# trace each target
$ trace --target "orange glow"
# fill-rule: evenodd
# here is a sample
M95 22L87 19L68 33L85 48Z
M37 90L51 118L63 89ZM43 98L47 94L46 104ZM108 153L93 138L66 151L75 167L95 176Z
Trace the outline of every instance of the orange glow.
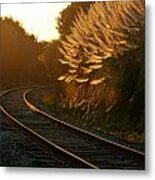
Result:
M70 4L71 3L33 3L31 4L2 4L1 7L1 16L4 17L4 16L11 17L15 20L17 20L21 22L23 28L30 34L34 34L36 37L38 41L47 40L45 41L50 41L53 39L57 39L59 38L59 34L56 28L57 22L56 18L58 17L60 12Z

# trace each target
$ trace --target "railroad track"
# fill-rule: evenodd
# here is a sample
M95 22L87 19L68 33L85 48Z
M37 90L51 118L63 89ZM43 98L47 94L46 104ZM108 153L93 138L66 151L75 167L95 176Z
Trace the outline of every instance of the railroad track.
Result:
M75 127L52 116L43 111L42 111L35 107L32 103L28 101L27 97L32 90L20 89L15 89L5 93L1 95L1 110L11 119L23 129L24 128L28 132L41 139L40 141L56 149L60 152L65 154L68 158L73 160L75 164L77 163L79 167L108 169L144 169L144 164L145 158L144 153L131 148L126 147L103 138L79 128ZM31 112L26 108L28 107L31 111Z
M5 118L12 128L13 129L15 128L16 131L20 131L18 136L21 136L21 130L23 133L25 137L25 134L26 135L28 139L26 142L23 140L22 146L23 152L26 151L32 156L35 158L37 157L38 158L36 162L33 162L31 166L36 167L44 167L67 168L98 168L93 165L89 163L75 155L67 151L54 143L48 139L44 137L44 133L39 132L42 131L46 131L46 133L49 133L48 122L46 123L42 118L35 114L30 112L26 107L22 98L22 96L26 89L22 88L23 89L20 89L15 88L10 90L6 91L1 94L1 109L2 115L1 117ZM21 144L21 142L17 140L19 139L19 138L15 139L15 140L17 144ZM29 138L31 142L27 142L29 141ZM22 138L25 139L24 137ZM35 148L34 146L35 143Z
M77 167L77 164L72 161L63 154L59 153L58 152L55 148L50 148L36 139L35 137L31 136L27 133L22 130L17 126L13 126L8 124L9 123L3 120L7 118L2 114L3 117L0 119L1 135L0 140L1 138L0 150L1 148L1 153L0 166L15 167L43 167L64 168L75 168L80 167L80 163Z

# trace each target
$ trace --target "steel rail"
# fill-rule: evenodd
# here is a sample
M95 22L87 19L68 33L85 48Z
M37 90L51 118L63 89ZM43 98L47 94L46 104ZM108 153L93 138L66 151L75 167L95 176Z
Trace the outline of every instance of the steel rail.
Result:
M115 142L102 137L95 134L86 130L80 128L66 122L55 117L54 117L38 108L28 100L28 96L30 92L34 91L34 89L30 89L26 91L25 91L23 95L23 99L28 108L32 111L48 118L51 120L56 122L62 125L75 131L89 136L90 137L95 138L95 139L100 141L114 146L115 147L117 147L125 150L129 152L131 152L144 157L145 155L146 154L142 152L133 148L131 148L121 144Z
M96 169L100 169L98 167L76 155L61 147L49 140L44 137L36 132L32 129L20 122L8 112L5 109L1 104L0 106L1 112L5 115L16 125L23 130L32 135L43 142L47 145L52 147L53 148L57 149L58 151L62 152L66 155L75 160L79 162L77 163L82 163L84 165L88 168ZM2 96L6 96L9 93L13 91L17 91L25 88L11 88L13 89L9 89L1 93L0 96L2 99Z

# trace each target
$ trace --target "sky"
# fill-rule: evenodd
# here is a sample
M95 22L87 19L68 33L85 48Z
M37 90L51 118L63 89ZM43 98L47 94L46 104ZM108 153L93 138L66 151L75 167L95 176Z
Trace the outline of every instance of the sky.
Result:
M30 34L34 34L36 37L38 41L50 41L54 39L58 39L59 38L59 34L56 28L57 24L57 20L56 19L59 15L60 12L70 4L71 3L32 3L30 4L1 4L1 14L2 18L4 16L11 17L15 20L17 20L21 22L23 28Z

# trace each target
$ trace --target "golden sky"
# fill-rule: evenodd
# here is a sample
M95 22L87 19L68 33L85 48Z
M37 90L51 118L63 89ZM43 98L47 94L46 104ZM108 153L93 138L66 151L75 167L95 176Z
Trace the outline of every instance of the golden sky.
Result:
M21 22L22 26L28 33L33 34L37 37L38 41L47 40L45 41L50 41L53 39L57 39L59 38L59 34L56 28L56 24L57 24L56 18L58 17L60 12L70 4L71 3L34 3L30 4L1 4L1 16L9 16L13 17L14 20L17 20Z

